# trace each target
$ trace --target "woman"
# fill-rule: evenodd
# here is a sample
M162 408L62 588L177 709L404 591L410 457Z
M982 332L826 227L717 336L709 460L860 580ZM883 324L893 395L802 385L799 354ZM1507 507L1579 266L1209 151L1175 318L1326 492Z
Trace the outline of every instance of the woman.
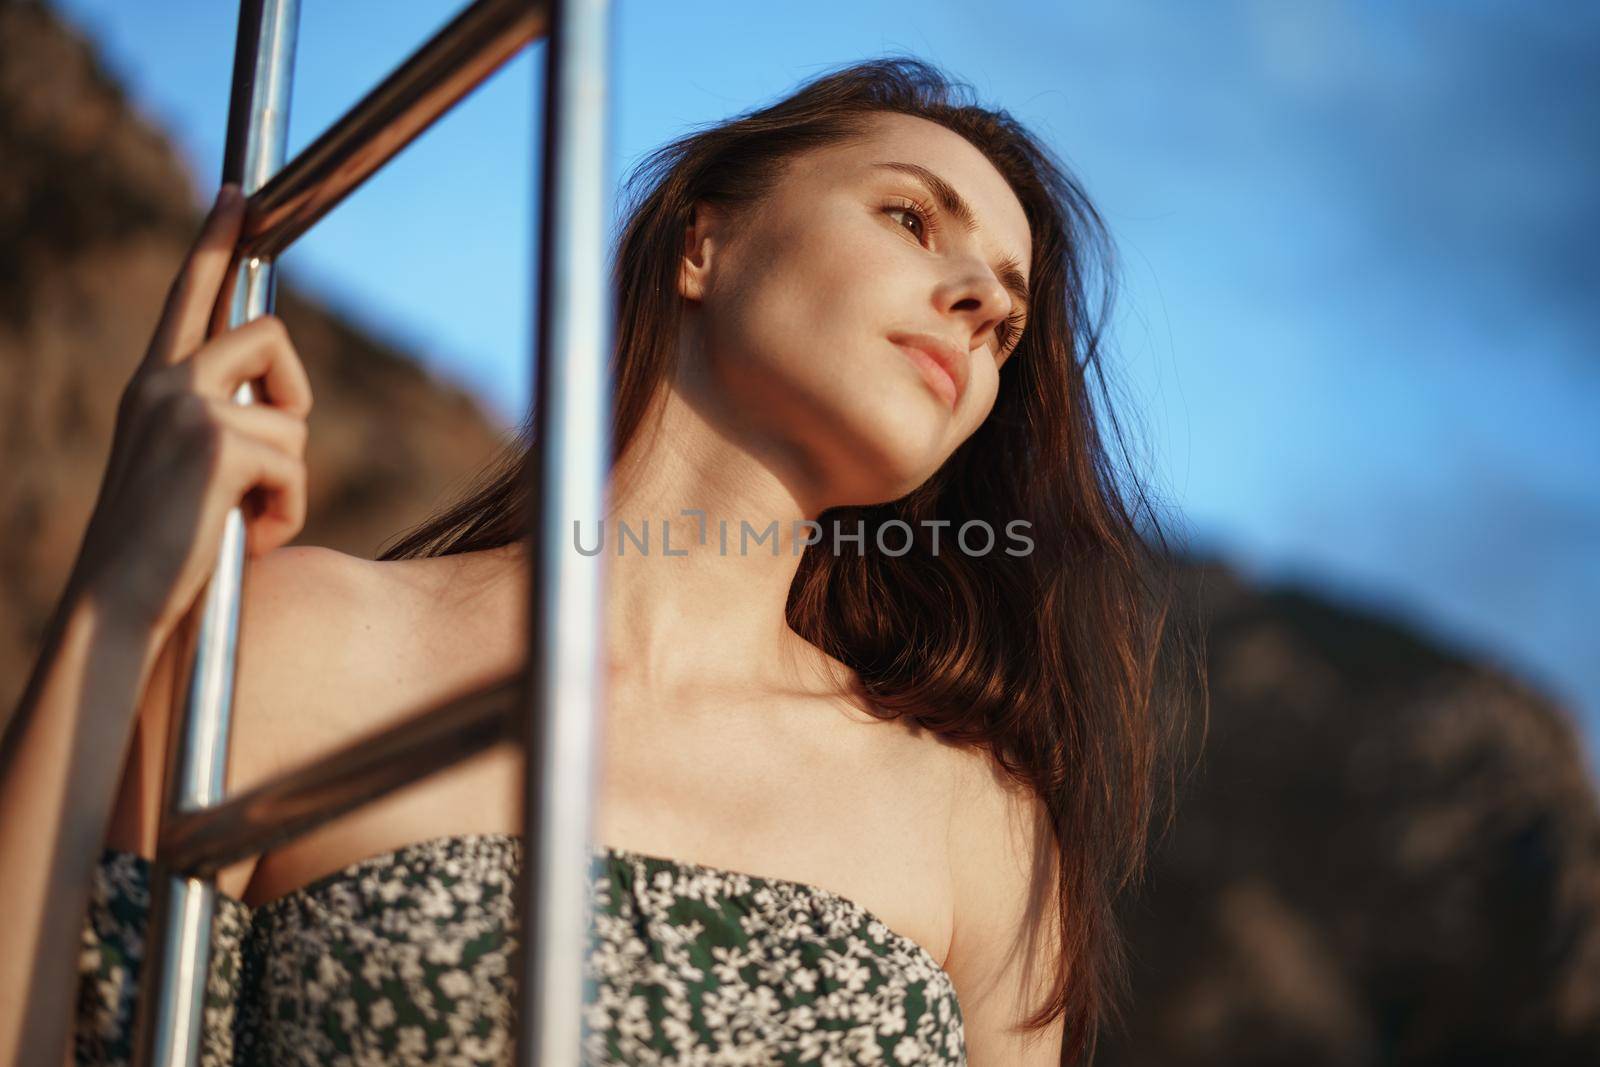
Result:
M573 548L607 551L607 702L594 847L594 947L588 967L590 1062L708 1062L737 1048L747 1062L1051 1063L1087 1061L1122 976L1113 901L1141 870L1170 716L1152 694L1164 613L1149 505L1103 450L1090 393L1105 308L1090 307L1090 274L1109 247L1096 212L1058 163L1009 116L963 103L934 69L910 59L861 64L817 78L781 102L663 147L640 170L618 253L611 521L578 530ZM79 1056L115 1060L127 1036L179 623L204 581L227 509L249 493L253 517L228 787L232 793L517 666L526 648L521 440L478 491L371 562L287 543L304 522L303 442L311 391L285 331L270 317L206 340L204 330L242 217L238 202L218 201L126 394L104 486L52 633L6 737L0 867L26 873L12 893L0 1003L19 1003L32 966L46 990L65 991L85 900L45 902L50 863L94 888L85 940ZM495 750L223 874L206 1041L212 1062L500 1062L508 1053L509 882L518 858L520 752ZM7 1048L61 1049L66 1037L47 1010L7 1019ZM262 405L229 406L236 382L264 378Z

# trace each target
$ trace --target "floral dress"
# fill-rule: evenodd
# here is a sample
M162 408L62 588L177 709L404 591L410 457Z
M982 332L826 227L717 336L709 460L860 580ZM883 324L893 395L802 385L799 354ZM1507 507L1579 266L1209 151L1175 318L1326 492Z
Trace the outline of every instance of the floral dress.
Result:
M596 845L591 854L582 1064L965 1064L961 1009L949 976L925 949L849 899L815 887ZM494 1065L511 1063L517 906L514 889L522 842L516 835L478 834L435 839L361 861L257 908L219 893L213 920L213 945L202 1031L202 1065ZM83 938L75 1041L78 1064L128 1064L149 897L149 862L129 853L106 850L96 872Z

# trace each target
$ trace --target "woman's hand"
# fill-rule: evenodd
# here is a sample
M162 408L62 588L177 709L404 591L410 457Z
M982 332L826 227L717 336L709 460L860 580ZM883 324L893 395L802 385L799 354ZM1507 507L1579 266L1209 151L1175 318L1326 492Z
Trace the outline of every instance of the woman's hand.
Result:
M232 185L224 186L170 292L149 349L122 394L108 466L70 583L90 591L103 610L164 640L186 613L213 571L228 510L244 506L249 554L260 556L290 541L304 526L306 504L304 452L312 396L308 378L280 319L267 315L207 339L208 326L228 305L218 295L233 275L229 270L244 215L245 198ZM255 404L237 404L232 398L241 383L263 378Z

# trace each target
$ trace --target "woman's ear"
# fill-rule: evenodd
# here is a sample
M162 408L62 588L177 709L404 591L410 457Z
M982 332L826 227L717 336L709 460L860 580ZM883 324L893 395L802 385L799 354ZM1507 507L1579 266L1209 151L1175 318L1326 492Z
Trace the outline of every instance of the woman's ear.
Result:
M701 200L693 205L689 222L685 229L679 276L680 295L686 300L702 301L708 289L713 260L713 252L720 249L722 236L722 213Z

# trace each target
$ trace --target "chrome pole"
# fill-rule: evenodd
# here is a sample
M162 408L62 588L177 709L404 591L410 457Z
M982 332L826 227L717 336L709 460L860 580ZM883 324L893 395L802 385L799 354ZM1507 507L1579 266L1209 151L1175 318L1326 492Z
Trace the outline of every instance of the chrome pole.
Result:
M170 746L172 775L166 786L166 813L185 813L217 804L224 797L246 540L242 510L237 506L228 513L212 577L202 596L193 664ZM194 1067L199 1061L215 883L176 874L160 862L156 865L136 1032L135 1063L143 1067ZM241 0L223 180L239 182L247 196L258 189L283 165L299 8L297 0ZM273 310L275 273L272 260L251 258L239 265L228 319L234 328ZM236 403L255 403L254 386L245 382L233 395Z
M589 850L604 675L602 664L602 555L586 556L569 549L575 521L600 519L609 469L611 294L605 267L607 190L606 181L609 6L606 0L557 0L553 6L545 84L537 340L531 401L534 437L526 476L530 492L530 643L526 721L525 847L520 889L522 948L517 1062L527 1067L562 1067L578 1064L584 1035L582 967L586 949Z

